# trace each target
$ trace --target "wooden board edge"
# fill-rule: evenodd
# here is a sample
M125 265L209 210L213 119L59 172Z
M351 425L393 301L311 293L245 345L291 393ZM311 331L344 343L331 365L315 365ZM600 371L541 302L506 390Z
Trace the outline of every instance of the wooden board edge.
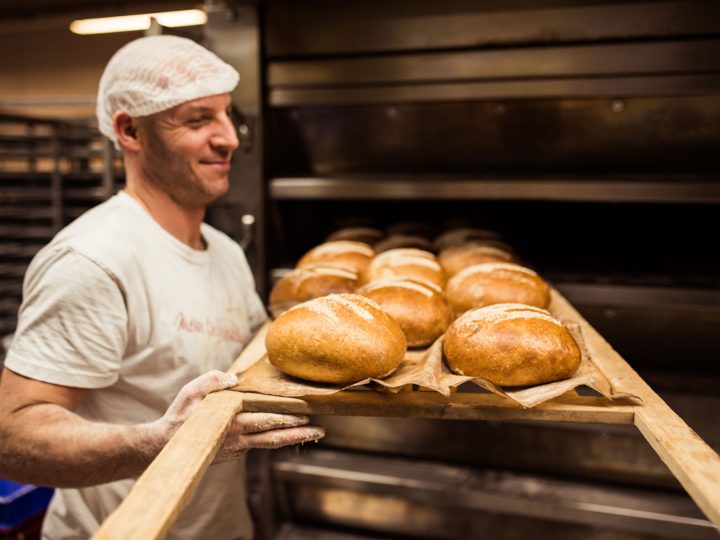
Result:
M635 412L634 423L642 435L705 514L716 526L720 527L720 456L691 429L611 346L575 309L557 290L552 289L553 305L564 315L580 324L588 348L594 356L594 361L614 386L637 395L642 401L632 405Z
M304 398L290 398L243 392L243 411L272 412L287 414L330 415L388 417L406 417L453 420L501 420L524 421L569 422L633 425L634 420L634 408L626 402L608 402L606 398L590 396L562 396L538 405L530 409L524 409L515 402L494 394L462 392L455 393L449 398L429 392L404 392L391 394L368 391L346 391L324 396L308 396Z
M152 540L164 538L191 496L221 446L230 423L242 405L242 393L222 391L208 395L193 411L189 417L138 479L130 492L120 505L103 523L92 539L97 540Z

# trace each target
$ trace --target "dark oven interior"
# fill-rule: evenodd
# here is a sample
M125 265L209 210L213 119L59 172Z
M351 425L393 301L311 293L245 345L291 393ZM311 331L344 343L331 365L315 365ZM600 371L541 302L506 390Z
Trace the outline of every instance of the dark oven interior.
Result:
M706 412L719 403L720 258L715 240L720 192L720 9L716 2L425 1L299 2L268 1L261 8L263 45L266 227L263 256L270 279L337 228L358 224L384 228L407 222L424 223L434 235L456 224L471 224L498 230L528 263L555 285L677 412L713 446L720 447L720 431ZM273 455L270 476L259 480L273 486L273 504L257 505L266 518L264 532L286 538L515 538L532 533L534 537L628 539L716 537L716 533L638 433L617 427L325 417L316 419L328 427L328 438L318 447Z

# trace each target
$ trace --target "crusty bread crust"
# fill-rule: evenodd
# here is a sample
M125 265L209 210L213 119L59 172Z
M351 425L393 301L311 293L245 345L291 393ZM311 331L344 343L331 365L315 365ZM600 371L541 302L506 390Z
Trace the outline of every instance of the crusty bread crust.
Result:
M385 252L394 249L411 248L430 251L434 249L432 242L421 236L413 235L403 235L395 234L379 241L373 245L374 248L377 253Z
M435 238L434 243L435 249L438 253L448 248L460 246L477 241L482 242L501 242L501 236L498 232L486 229L482 229L474 227L458 227L446 231Z
M396 321L371 300L356 294L334 294L305 302L281 314L273 323L266 337L266 347L269 360L277 369L291 376L322 383L349 384L368 378L381 378L389 374L397 368L405 356L407 343L404 333Z
M273 305L297 303L334 293L353 293L357 286L358 274L354 269L323 263L318 263L295 269L281 278L273 287L269 296L269 303Z
M516 262L510 248L500 242L496 242L491 240L485 241L478 241L471 243L448 248L444 250L438 255L438 259L446 274L449 278L466 268L473 265L489 262Z
M550 293L547 283L535 272L525 267L511 263L494 263L485 263L471 266L454 275L448 282L446 292L450 304L457 315L474 308L501 303L514 303L525 304L541 308L545 308L549 305Z
M382 309L396 320L405 334L409 347L418 347L430 344L442 334L453 320L453 312L443 292L437 285L416 279L408 278L395 279L374 281L357 290L357 293L374 300Z
M545 310L518 304L498 304L468 311L449 327L443 340L443 350L447 364L455 373L484 378L499 386L521 386L541 384L568 378L576 371L580 364L582 355L579 347L568 330Z
M375 254L374 250L368 245L364 243L351 241L334 241L321 244L313 248L303 255L296 265L298 269L312 264L323 263L339 265L351 268L358 272L363 271L368 265Z
M369 227L349 227L335 230L326 238L326 242L335 241L356 241L372 245L384 238L384 233L377 229Z
M445 274L434 254L423 250L410 248L397 248L380 253L374 257L366 269L360 275L360 283L363 284L378 280L398 278L411 278L423 280L433 283L442 288L446 281Z

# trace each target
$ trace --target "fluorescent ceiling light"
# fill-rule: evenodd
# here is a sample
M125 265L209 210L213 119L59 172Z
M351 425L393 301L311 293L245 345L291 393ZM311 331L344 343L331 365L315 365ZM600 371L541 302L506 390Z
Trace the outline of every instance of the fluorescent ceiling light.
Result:
M73 33L85 35L92 34L146 30L151 26L151 18L156 19L159 24L166 27L175 27L201 25L207 23L207 14L202 10L196 9L173 11L101 18L76 20L71 22L70 29Z

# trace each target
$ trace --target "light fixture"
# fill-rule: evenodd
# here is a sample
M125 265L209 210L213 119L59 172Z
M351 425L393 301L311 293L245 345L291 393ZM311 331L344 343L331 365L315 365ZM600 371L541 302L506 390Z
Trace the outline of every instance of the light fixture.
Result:
M70 30L74 33L83 35L94 34L146 30L151 26L151 19L155 19L160 25L167 27L175 27L201 25L207 23L207 15L204 10L196 9L185 10L109 17L90 19L73 20L70 25Z

